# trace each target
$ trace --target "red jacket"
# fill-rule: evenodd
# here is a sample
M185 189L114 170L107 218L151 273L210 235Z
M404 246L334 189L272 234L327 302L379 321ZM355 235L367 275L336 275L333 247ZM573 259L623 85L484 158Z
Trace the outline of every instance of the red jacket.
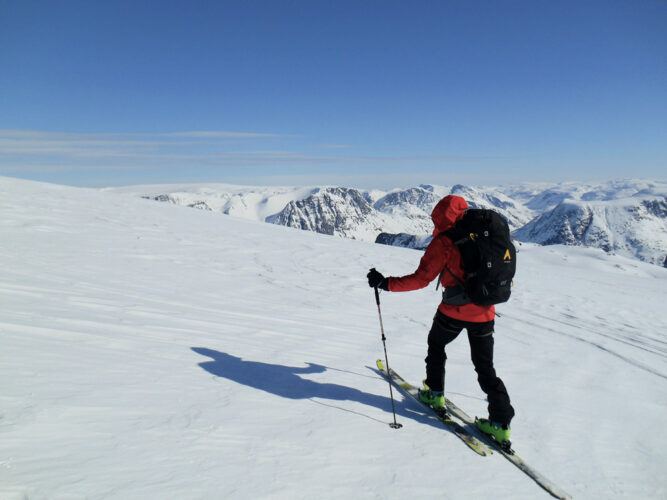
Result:
M454 246L449 238L441 233L451 228L457 220L461 218L468 208L466 201L461 197L449 194L436 205L431 215L435 227L433 239L426 249L418 267L414 273L401 277L389 277L388 282L388 289L393 292L409 291L424 288L440 275L446 265L457 277L463 280L464 274L461 255L459 249ZM493 320L495 316L495 306L479 306L471 303L463 306L448 305L441 302L438 309L447 316L459 320L474 322L485 322ZM458 284L448 272L442 274L441 285L445 287L452 287Z

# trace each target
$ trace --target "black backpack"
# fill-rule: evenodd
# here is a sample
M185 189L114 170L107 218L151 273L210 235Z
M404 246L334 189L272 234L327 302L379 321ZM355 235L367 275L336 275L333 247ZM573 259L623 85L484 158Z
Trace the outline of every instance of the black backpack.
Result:
M458 279L446 266L441 275L448 271L457 282L459 286L445 289L443 293L443 301L448 304L461 305L471 303L484 306L505 302L510 298L512 281L516 268L516 249L512 243L508 223L499 213L488 209L469 209L460 220L455 223L454 227L444 233L461 252L465 274L465 280Z

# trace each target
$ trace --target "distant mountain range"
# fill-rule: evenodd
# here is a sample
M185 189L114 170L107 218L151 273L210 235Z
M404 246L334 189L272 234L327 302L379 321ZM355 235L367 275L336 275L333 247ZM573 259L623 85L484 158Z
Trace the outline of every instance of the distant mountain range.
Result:
M248 187L219 184L176 186L139 186L117 189L147 198L320 233L411 248L425 248L433 229L430 214L436 203L448 193L464 197L471 207L494 209L504 215L518 240L546 245L556 244L589 246L667 267L667 182L630 180L592 184L571 183L551 184L530 183L511 186L489 187L421 185L417 187L387 191L334 187L293 188L285 187Z

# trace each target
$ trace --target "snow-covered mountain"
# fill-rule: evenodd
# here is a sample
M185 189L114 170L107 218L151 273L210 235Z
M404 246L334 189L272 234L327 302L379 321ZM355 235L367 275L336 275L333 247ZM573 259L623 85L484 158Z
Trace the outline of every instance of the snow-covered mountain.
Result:
M457 195L463 197L468 203L471 208L483 208L495 210L506 218L511 230L518 229L530 221L534 217L535 212L503 193L502 188L479 188L456 185L451 190L451 194Z
M419 405L393 390L400 430L391 429L392 407L387 383L373 370L375 359L384 355L375 300L364 276L371 266L388 275L408 274L416 268L420 255L414 251L312 233L164 203L156 203L131 195L0 178L0 496L1 500L100 499L319 498L390 499L446 497L524 500L551 497L498 453L480 458ZM513 446L524 459L576 499L664 499L667 439L661 431L667 409L666 269L589 248L523 244L511 301L500 306L495 336L495 366L509 390L517 414L511 425ZM432 286L411 293L381 293L382 315L391 366L413 383L423 379L427 332L441 295ZM471 415L485 416L487 404L477 383L465 335L448 345L447 386L448 396Z
M432 236L418 236L405 233L399 233L395 234L382 232L377 237L375 243L393 246L395 246L420 250L425 250L432 239Z
M635 197L648 197L659 198L667 196L667 183L660 181L632 180L615 180L596 184L572 182L566 182L553 185L544 183L526 183L515 186L502 187L502 191L510 198L539 213L543 213L552 209L562 202L569 200L594 201L609 201L619 199Z
M503 214L514 229L522 226L532 218L533 212L514 202L496 188L475 188L458 185L453 188L429 185L391 191L365 190L343 187L313 187L301 188L279 187L250 187L212 184L208 185L174 186L136 186L112 189L117 192L134 193L150 199L206 210L220 212L238 217L266 222L333 235L374 242L380 232L404 232L414 234L429 234L433 231L430 214L436 203L444 196L451 193L464 196L472 207L493 208Z
M515 233L520 240L529 241L545 245L561 244L566 245L577 245L600 248L605 251L638 258L644 261L667 267L667 198L639 197L616 199L609 201L583 201L568 200L560 202L556 207L541 215Z
M114 191L131 192L154 200L219 212L251 220L262 221L342 237L373 242L382 231L405 231L415 234L430 233L432 229L430 212L441 196L433 192L433 188L421 187L390 192L361 190L343 187L271 188L218 185L199 186L141 186L125 188L115 188Z
M249 220L263 221L268 217L274 215L283 209L290 202L303 199L317 192L318 188L272 187L252 187L222 184L206 184L204 185L187 185L183 186L175 185L135 186L108 189L107 191L136 194L149 199L210 211L218 212Z
M266 218L266 222L329 235L337 235L355 239L366 239L371 238L378 233L386 222L382 213L376 212L360 190L336 187L330 188L317 189L309 196L303 199L289 202L279 213Z
M599 184L565 183L555 185L543 184L522 184L517 186L477 187L458 185L451 187L427 185L387 192L378 190L367 191L346 187L272 188L232 186L228 185L132 187L120 189L157 200L330 235L413 248L424 248L432 231L431 212L436 203L444 196L451 193L464 197L472 208L492 208L504 216L517 236L524 241L537 243L593 246L663 266L667 258L666 216L664 208L667 192L667 183L644 181L614 181Z

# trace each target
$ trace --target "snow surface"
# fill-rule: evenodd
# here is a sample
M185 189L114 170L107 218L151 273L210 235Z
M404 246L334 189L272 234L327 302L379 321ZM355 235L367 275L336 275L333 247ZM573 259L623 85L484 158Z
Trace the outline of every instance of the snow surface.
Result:
M289 202L303 199L313 194L319 188L311 187L269 187L243 186L217 183L219 184L157 185L120 187L104 189L107 191L132 194L150 197L168 197L170 201L176 204L200 208L223 213L245 219L263 221L268 217L281 211Z
M349 240L139 199L131 194L80 189L0 178L0 495L1 499L366 498L536 499L550 496L501 456L479 457L413 402L394 392L401 430L393 430L388 385L371 367L382 354L377 308L364 276L370 266L392 276L413 272L422 254L418 251ZM661 430L667 413L667 269L588 248L524 245L519 248L516 288L496 323L496 368L508 387L517 415L512 424L512 440L521 456L576 499L666 498L667 439ZM439 297L434 285L420 291L381 295L390 366L416 384L423 378L426 337ZM447 386L448 396L472 415L485 415L486 405L470 361L464 335L448 347Z

